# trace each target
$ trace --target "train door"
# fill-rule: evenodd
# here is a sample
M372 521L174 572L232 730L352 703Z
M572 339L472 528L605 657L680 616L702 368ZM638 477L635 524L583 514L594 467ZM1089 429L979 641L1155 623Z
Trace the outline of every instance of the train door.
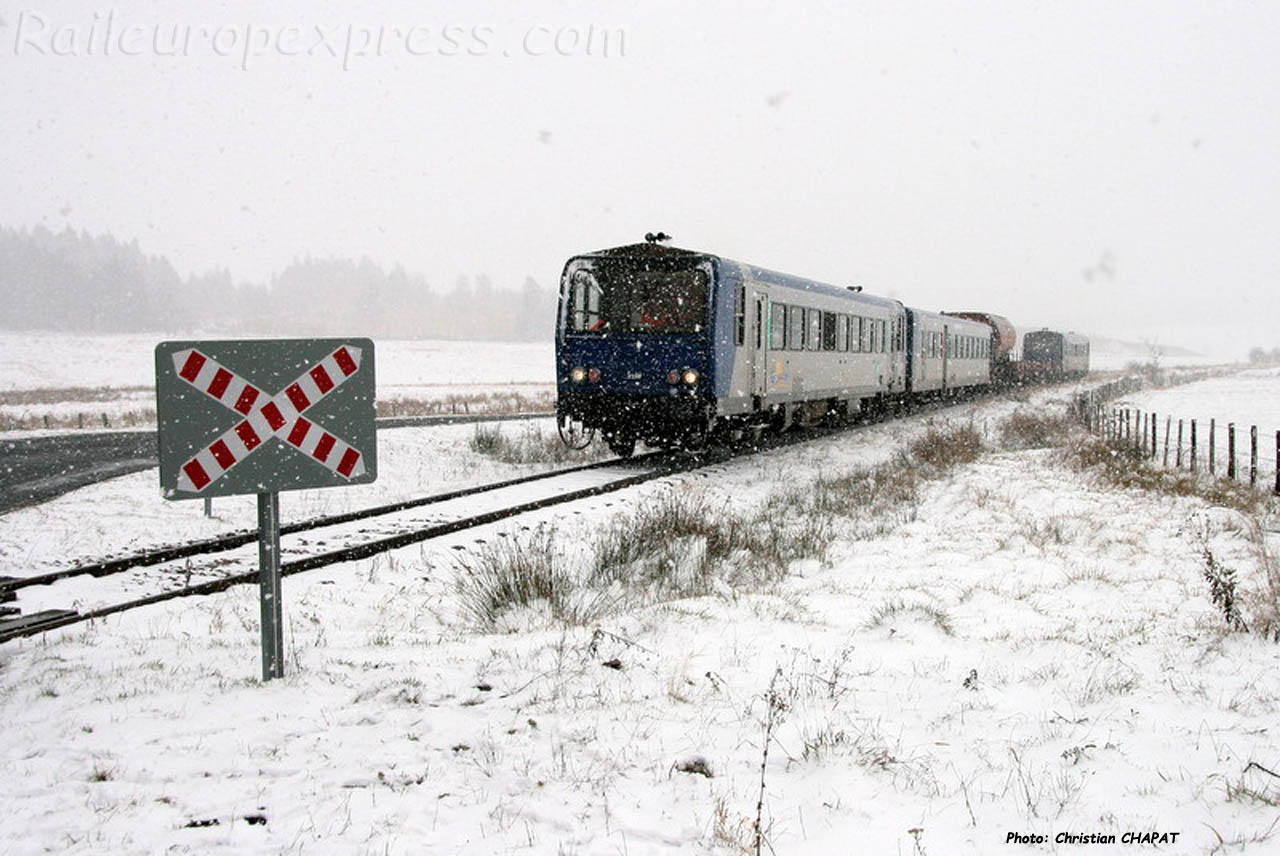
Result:
M943 324L942 349L942 389L945 393L950 380L949 371L949 361L951 342L950 331L949 325Z
M767 314L767 299L765 294L752 290L752 332L749 343L751 350L753 411L762 409L766 391L766 383L768 371L766 346L767 342L766 320Z

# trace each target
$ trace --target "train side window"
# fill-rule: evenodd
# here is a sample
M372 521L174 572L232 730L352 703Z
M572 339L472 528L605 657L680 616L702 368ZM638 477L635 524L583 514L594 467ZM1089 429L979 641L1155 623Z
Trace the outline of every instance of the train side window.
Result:
M804 308L791 306L788 313L787 338L787 347L792 350L804 350L805 312Z
M827 312L822 312L822 350L827 351L834 351L837 347L837 317L835 313Z
M886 352L887 326L887 322L884 320L880 320L877 325L879 333L878 338L878 351L882 353Z
M859 347L861 352L869 352L871 349L870 345L871 335L871 326L870 319L864 318L859 318Z
M863 320L860 316L855 316L850 319L849 339L850 338L849 351L857 353L862 352L861 341L861 333Z
M746 317L745 294L745 284L739 284L736 289L735 302L735 345L740 346L745 343L745 327Z
M811 309L807 311L807 322L806 345L807 349L813 351L820 350L822 346L823 318L823 313L818 310Z
M770 307L769 332L769 346L771 350L781 350L785 349L787 307L780 303L772 303Z
M838 316L836 338L837 351L847 351L848 347L848 341L849 319L848 315L840 314Z

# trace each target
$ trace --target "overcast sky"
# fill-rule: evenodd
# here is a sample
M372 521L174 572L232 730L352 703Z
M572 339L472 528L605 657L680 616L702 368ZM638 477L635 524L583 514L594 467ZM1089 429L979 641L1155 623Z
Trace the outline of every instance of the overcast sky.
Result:
M1240 353L1251 344L1280 345L1275 321L1280 303L1280 4L1215 2L1091 3L523 3L515 16L503 4L478 2L335 5L284 1L268 9L244 4L0 5L1 224L107 231L171 259L183 273L226 265L237 278L263 280L301 256L360 256L422 272L439 289L449 289L460 274L486 273L499 285L518 286L527 274L550 286L567 256L665 230L684 246L890 296L930 309L980 308L1002 312L1024 327L1045 325L1195 346L1198 326Z

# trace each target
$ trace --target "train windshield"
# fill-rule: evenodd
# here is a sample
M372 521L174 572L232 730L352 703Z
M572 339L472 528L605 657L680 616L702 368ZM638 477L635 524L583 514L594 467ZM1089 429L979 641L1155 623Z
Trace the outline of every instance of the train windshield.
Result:
M1060 337L1049 335L1028 335L1024 341L1024 358L1033 361L1048 361L1062 358L1062 341Z
M709 287L708 274L704 268L690 265L676 266L649 261L593 261L572 269L568 282L568 330L573 333L606 335L610 333L657 334L701 334L706 327Z

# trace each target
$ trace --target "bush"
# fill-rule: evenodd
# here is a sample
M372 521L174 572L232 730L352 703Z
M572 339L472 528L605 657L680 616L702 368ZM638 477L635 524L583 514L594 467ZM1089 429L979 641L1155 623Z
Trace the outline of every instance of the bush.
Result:
M942 425L930 424L925 434L911 444L909 452L911 459L940 473L945 472L958 465L972 462L979 457L983 449L982 433L971 422L958 425Z
M1075 433L1074 424L1064 415L1020 408L1004 420L1000 427L1000 440L1003 447L1011 449L1037 449L1061 446Z

